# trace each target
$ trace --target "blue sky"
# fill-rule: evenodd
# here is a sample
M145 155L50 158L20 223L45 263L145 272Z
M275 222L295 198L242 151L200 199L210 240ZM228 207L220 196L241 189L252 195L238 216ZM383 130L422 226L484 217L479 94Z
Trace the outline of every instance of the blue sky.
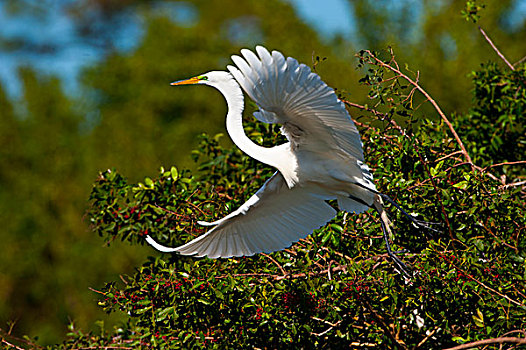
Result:
M301 18L302 18L326 37L330 37L337 33L348 34L352 32L353 28L351 12L352 10L347 0L285 0L292 4Z

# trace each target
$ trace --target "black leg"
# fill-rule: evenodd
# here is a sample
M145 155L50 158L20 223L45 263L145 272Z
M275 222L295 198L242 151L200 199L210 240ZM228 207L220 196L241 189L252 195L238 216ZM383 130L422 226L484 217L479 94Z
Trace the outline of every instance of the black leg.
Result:
M358 183L355 184L378 195L384 200L390 203L403 213L413 224L416 228L424 228L427 235L432 238L432 234L428 231L438 232L442 232L430 226L435 225L441 225L438 223L434 223L416 219L409 214L392 199L387 195L381 193L366 187ZM385 241L388 255L394 262L403 275L408 278L412 277L410 270L396 254L406 252L408 250L404 250L393 252L389 243L388 230L386 226L388 224L381 218L381 224L384 240ZM382 217L381 211L383 211L382 206L378 208L374 204L371 206L364 201L350 194L349 197L357 202L375 209L378 213Z
M388 232L386 227L386 223L381 219L381 224L384 238L386 245L388 256L393 260L395 264L398 268L407 278L411 278L411 273L410 275L409 270L407 267L395 253L401 253L405 251L405 250L397 252L393 252L390 245L388 237ZM354 200L359 203L363 204L367 206L375 209L381 217L380 211L375 207L368 204L363 200L352 195L349 195L349 198Z
M385 242L386 244L387 252L389 256L394 262L399 269L407 278L411 278L412 277L410 273L408 268L401 260L392 250L388 239L388 235L387 230L385 226L385 224L381 219L381 225Z
M432 239L432 234L428 231L432 231L437 233L441 233L442 231L436 229L430 226L435 225L441 225L441 223L428 222L426 221L416 219L408 213L402 208L392 199L387 195L371 189L359 183L354 183L354 185L361 187L378 195L383 199L387 201L393 205L399 210L418 228L426 228L426 234ZM355 198L350 197L353 199Z
M432 239L432 235L429 231L440 233L441 231L430 226L435 225L440 225L440 223L434 223L416 219L412 216L409 214L392 199L387 195L380 193L378 193L381 197L383 200L387 201L397 208L399 210L418 228L424 228L427 235Z

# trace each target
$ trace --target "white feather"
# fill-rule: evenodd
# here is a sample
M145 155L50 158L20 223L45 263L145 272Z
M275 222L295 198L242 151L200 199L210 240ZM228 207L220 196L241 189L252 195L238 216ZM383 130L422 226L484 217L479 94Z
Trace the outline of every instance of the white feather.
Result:
M155 248L164 252L178 252L186 255L207 256L211 258L251 255L263 252L270 252L283 249L312 233L312 231L322 226L336 215L336 211L316 195L312 195L311 190L307 187L288 188L281 174L275 173L258 192L237 210L226 217L217 221L219 224L203 235L178 248L170 248L161 245L148 236L147 241ZM248 244L239 243L248 241Z

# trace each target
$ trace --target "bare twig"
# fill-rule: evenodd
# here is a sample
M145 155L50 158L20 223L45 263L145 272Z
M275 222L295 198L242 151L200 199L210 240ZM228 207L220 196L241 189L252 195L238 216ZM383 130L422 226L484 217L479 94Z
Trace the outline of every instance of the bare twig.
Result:
M24 348L20 347L17 346L13 344L8 342L7 340L3 339L1 339L1 344L5 344L9 348L19 350L25 350Z
M418 83L418 82L411 79L406 75L402 73L398 67L398 64L394 67L384 62L373 55L371 51L367 50L366 51L377 63L379 65L392 71L408 81L416 89L422 93L433 106L447 126L461 149L461 152L466 160L467 164L471 166L472 170L482 171L482 168L474 164L460 138L453 127L453 126L436 102ZM358 104L343 100L344 103L350 106L368 111L377 116L385 116L385 114ZM394 125L404 136L407 136L404 130L399 126L398 126L394 120L390 120L390 123ZM486 172L487 176L496 181L500 180L490 172Z
M372 113L377 116L382 116L385 114L377 111L377 110L367 107L361 105L356 103L351 102L346 100L342 100L344 103L352 107L365 110Z
M323 275L328 273L328 269L327 269L317 272L301 273L284 276L276 276L275 275L274 280L278 281L286 278L289 277L292 279L300 278L308 276L312 276ZM341 265L335 267L331 269L332 272L341 271L347 271L347 265Z
M494 164L483 169L484 170L495 167L500 166L511 165L526 164L526 161L515 161L513 162L506 162L495 164Z
M334 328L338 326L342 321L340 319L338 322L334 323L332 323L326 320L313 316L311 316L311 319L324 323L330 326L329 328L324 331L320 333L311 333L314 335L319 337L324 335Z
M435 334L435 333L441 328L437 326L437 327L432 330L424 339L417 344L416 348L419 348L421 346Z
M195 209L199 211L202 215L206 216L208 214L206 213L200 208L192 203L188 200L186 200L185 203L186 203Z
M470 349L485 345L492 344L497 344L512 343L522 345L526 345L526 339L522 338L512 337L502 337L498 338L494 338L488 339L467 343L457 346L449 348L443 350L455 350Z
M454 265L455 269L456 269L461 272L470 279L472 280L484 288L493 293L498 295L503 298L514 304L522 307L526 307L526 305L511 298L504 294L503 294L496 290L486 285L482 282L472 276L464 270Z
M366 347L377 348L378 348L378 344L376 343L367 343L353 342L349 345L354 346L360 348Z
M10 349L22 350L29 349L43 349L43 347L36 344L26 339L22 339L17 337L10 334L11 330L10 331L6 333L3 329L0 328L0 348L2 349L4 348L4 344ZM21 344L26 347L21 347L14 344L15 341ZM9 342L7 339L5 338L9 338Z
M507 335L515 333L519 333L525 336L526 338L526 330L522 330L518 329L519 330L513 330L508 332L504 334L503 335L503 336L507 336Z
M184 216L184 215L179 214L175 212L162 207L155 203L152 204L152 205L159 209L160 209L166 212L179 217Z
M118 350L116 349L125 350L134 349L134 347L113 346L112 346L91 346L89 347L73 348L70 350L89 350L93 349L104 350Z
M107 293L97 290L91 287L88 287L88 289L94 292L105 296Z
M495 51L499 57L503 60L510 69L514 71L516 69L515 68L506 58L498 49L491 40L482 28L479 25L479 29L482 34L486 40Z
M437 159L436 158L435 162L441 162L439 161L444 160L446 159L462 153L462 151L456 151L454 152L453 152ZM457 159L459 158L454 158Z
M329 269L328 268L317 271L313 271L306 273L301 273L281 275L276 275L268 273L253 273L233 274L229 274L221 275L214 278L221 279L231 277L245 277L268 278L272 279L275 281L279 281L285 279L294 279L303 278L309 276L317 276L324 275L329 273ZM330 268L330 272L332 273L340 271L346 272L348 268L351 264L347 264L345 265L340 265ZM360 261L372 260L385 259L389 258L387 252L386 254L382 254L368 258L363 259Z
M474 169L476 168L471 159L462 141L456 132L452 124L448 119L444 112L441 109L436 101L415 81L405 74L398 68L390 65L377 58L370 50L365 50L375 62L379 65L392 71L398 75L403 78L416 88L433 106L442 119L446 124L461 149L464 156L467 162L471 164Z
M274 259L269 255L264 253L260 253L264 256L270 260L279 268L283 275L284 276L288 275L287 274L287 273L281 265Z
M514 187L526 185L526 181L522 181L518 182L507 184L501 187L505 189L510 187Z
M525 56L519 60L512 65L516 66L520 64L526 60L526 56Z
M386 114L378 111L372 108L360 105L361 104L354 103L346 100L342 100L342 102L351 107L353 107L364 110L373 114L376 116L385 118ZM402 135L407 137L408 136L404 129L397 124L393 119L389 119L389 123L393 125ZM360 126L365 127L365 125L355 120L354 122Z

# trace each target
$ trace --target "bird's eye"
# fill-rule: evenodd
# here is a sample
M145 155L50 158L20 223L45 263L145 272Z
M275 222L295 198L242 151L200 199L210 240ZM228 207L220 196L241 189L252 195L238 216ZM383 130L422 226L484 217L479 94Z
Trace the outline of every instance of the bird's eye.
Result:
M198 79L201 80L206 80L204 81L208 80L208 77L203 75L202 76L198 76Z

